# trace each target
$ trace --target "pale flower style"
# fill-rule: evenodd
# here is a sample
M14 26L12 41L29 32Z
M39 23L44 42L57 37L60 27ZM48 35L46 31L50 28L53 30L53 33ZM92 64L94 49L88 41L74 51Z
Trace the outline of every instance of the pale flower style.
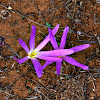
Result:
M61 37L61 42L59 48L57 42L54 36L53 35L53 31L52 33L51 29L49 29L50 41L55 50L59 50L57 49L61 50L59 49L64 49L66 43L66 39L68 31L69 31L69 27L67 26L66 26L63 32L62 39ZM56 62L56 67L57 75L61 74L60 73L61 68L62 64L63 59L64 60L69 63L76 66L80 67L85 70L88 70L90 68L88 66L81 64L74 59L68 56L60 56L58 57L62 59L62 61ZM89 47L91 45L89 44L84 44L82 45L70 48L71 50L75 50L74 51L73 53L83 50ZM46 62L42 67L43 69L48 65L52 63L52 61L50 62L51 61L46 61Z
M63 59L57 57L60 56L69 55L73 53L75 51L68 49L61 49L57 50L45 51L40 51L49 41L50 40L49 35L35 48L35 40L36 28L33 24L32 27L32 29L30 37L29 45L30 47L30 51L29 49L25 42L24 41L20 39L19 40L18 39L19 43L28 54L29 55L21 59L17 59L15 56L14 58L17 62L21 64L22 63L29 59L31 59L32 62L34 66L36 73L39 78L42 76L42 69L43 71L42 67L37 58L49 61L56 62L61 62L62 60ZM59 24L52 30L53 34L54 35L55 35L59 27Z

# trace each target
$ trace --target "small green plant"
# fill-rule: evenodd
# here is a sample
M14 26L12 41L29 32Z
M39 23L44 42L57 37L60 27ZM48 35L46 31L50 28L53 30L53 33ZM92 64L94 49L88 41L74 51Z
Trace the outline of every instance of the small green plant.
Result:
M32 90L32 88L30 88L28 93L29 95Z
M50 25L47 21L46 23L46 26L51 27L51 23Z
M20 17L23 19L26 17L24 16Z

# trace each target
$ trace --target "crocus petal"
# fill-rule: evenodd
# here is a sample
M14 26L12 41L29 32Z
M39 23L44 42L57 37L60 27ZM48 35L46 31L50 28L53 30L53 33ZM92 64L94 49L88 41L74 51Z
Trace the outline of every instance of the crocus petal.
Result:
M69 49L57 49L59 50L55 50L45 51L41 51L40 50L39 55L50 56L63 56L72 54L74 51Z
M35 44L35 40L36 28L33 24L32 26L30 38L29 45L30 45L30 49L31 51L34 50Z
M21 64L30 58L26 57L28 56L25 57L21 59L17 59L16 57L12 57L20 64Z
M56 40L53 34L51 29L49 27L49 33L50 37L49 35L51 43L54 48L54 49L58 49L58 45Z
M27 53L29 52L29 48L28 47L24 41L20 39L18 39L19 43L24 49Z
M39 78L42 76L42 68L40 62L36 59L31 59L32 62L34 66L36 73Z
M65 46L66 42L67 34L69 30L69 28L70 27L66 26L63 33L61 40L60 47L58 48L63 49Z
M87 70L89 69L89 67L85 65L81 64L74 59L68 56L64 57L62 57L62 59L71 64L82 68L82 69Z
M53 62L49 61L46 61L44 65L43 64L42 69L45 69L47 65L49 65Z
M62 59L57 57L51 57L40 55L38 55L37 58L49 61L56 62L62 61Z
M61 74L60 73L61 68L62 64L62 62L56 62L56 67L57 75Z
M89 47L91 45L89 44L82 44L84 45L76 46L69 49L74 50L74 52L77 52L85 49Z
M47 36L36 48L39 52L50 40L49 35L47 35ZM59 28L59 24L55 25L57 26L52 30L53 35L55 35Z

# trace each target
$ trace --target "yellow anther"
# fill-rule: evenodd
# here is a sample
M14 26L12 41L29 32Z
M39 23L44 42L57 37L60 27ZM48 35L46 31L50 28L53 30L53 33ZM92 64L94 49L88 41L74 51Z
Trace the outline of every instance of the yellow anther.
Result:
M60 58L62 56L57 56Z
M38 50L34 50L30 55L27 55L31 58L35 58L35 56L40 52L35 52Z
M58 56L59 58L64 57L66 56Z

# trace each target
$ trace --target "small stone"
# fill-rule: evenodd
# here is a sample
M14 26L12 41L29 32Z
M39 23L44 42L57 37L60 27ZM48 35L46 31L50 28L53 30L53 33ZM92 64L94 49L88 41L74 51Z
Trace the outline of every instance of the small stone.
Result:
M12 6L11 8L9 5L8 10L12 10Z

